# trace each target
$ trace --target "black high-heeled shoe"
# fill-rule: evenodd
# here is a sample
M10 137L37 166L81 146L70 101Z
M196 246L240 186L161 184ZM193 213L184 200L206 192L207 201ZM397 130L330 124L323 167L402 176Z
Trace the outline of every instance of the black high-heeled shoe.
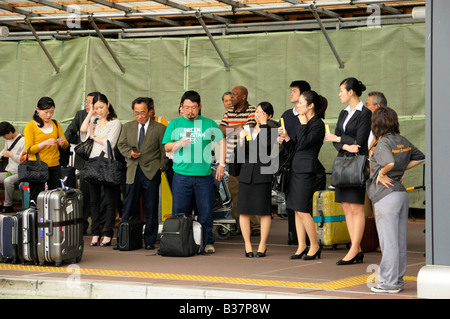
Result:
M306 260L312 260L316 259L316 256L319 260L320 259L322 248L320 245L319 248L315 254L313 255L307 255L307 254L303 256L303 259Z
M290 257L291 260L300 259L302 259L303 255L307 254L309 250L309 249L308 245L302 252L303 253L297 254L295 254L291 256Z
M91 247L98 246L100 242L100 237L101 237L100 235L96 242L92 241L91 241L90 245Z
M253 252L246 252L245 250L245 257L249 258L253 258L254 256Z
M261 258L266 256L267 249L266 248L264 252L259 252L259 250L256 254L256 258Z
M100 246L103 247L111 246L112 238L110 238L109 242L102 242L101 241Z
M357 263L362 263L364 258L364 255L362 251L361 251L353 258L347 261L342 259L337 262L336 264L339 265L348 265L352 264L356 262Z

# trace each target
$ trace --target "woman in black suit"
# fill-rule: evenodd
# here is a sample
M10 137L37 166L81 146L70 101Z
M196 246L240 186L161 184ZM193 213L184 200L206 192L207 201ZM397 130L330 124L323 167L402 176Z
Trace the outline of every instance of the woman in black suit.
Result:
M237 210L239 214L239 222L245 245L245 253L246 257L254 257L250 237L250 215L260 215L261 227L260 243L255 257L266 257L266 244L271 224L271 186L273 173L270 168L273 160L273 156L278 156L278 152L279 148L273 148L277 142L272 143L271 130L278 127L274 122L270 120L274 113L272 105L268 102L261 102L258 106L255 113L255 118L257 123L254 128L250 131L244 129L240 133L240 138L238 143L236 152L238 161L243 162L241 168L239 178L239 192ZM247 140L246 135L251 135L251 139ZM246 156L244 161L242 155Z
M345 109L340 112L335 130L335 134L327 133L325 139L327 141L331 141L338 152L338 156L353 156L358 153L362 155L368 155L368 147L367 143L371 128L371 111L364 106L360 99L362 93L367 87L355 78L347 78L341 82L339 96L342 104L349 104ZM347 187L343 188L336 187L335 202L341 202L346 219L347 226L351 241L351 247L345 257L337 262L337 265L345 265L362 262L364 256L361 250L360 245L364 230L365 224L364 204L365 196L365 187Z
M315 226L312 216L312 199L315 188L316 175L324 170L318 158L319 153L322 146L325 135L325 126L323 120L327 106L327 100L313 91L307 91L302 93L296 106L298 117L300 123L297 127L296 136L291 137L279 127L279 134L283 141L287 141L287 148L296 150L291 163L291 172L289 180L289 189L286 200L286 207L295 211L295 219L298 242L298 248L296 253L289 258L294 259L303 259L308 260L320 258L321 248L318 243ZM306 234L310 242L310 248L306 244Z

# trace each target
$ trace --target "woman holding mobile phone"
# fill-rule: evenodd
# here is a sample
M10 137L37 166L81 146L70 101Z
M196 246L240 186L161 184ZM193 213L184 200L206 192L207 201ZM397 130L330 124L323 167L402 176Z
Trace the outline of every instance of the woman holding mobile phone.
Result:
M38 102L33 116L33 120L27 123L24 131L25 141L25 151L29 151L31 161L36 159L35 154L39 154L40 160L48 165L49 177L47 184L49 190L60 187L61 172L59 147L65 149L69 147L69 144L65 137L61 127L58 121L52 119L55 109L55 102L49 97L42 97ZM30 204L32 200L36 204L38 194L45 189L45 182L40 182L36 183L30 183Z
M250 239L251 232L250 227L250 216L255 215L259 216L261 221L261 230L260 241L256 256L258 258L266 256L267 246L267 239L269 234L271 223L271 195L272 173L264 173L264 169L268 169L272 162L263 162L263 157L271 157L271 160L279 154L272 154L273 147L271 135L272 128L277 128L278 126L275 122L270 120L274 114L273 106L268 102L262 102L256 107L255 118L257 123L252 131L244 129L240 132L237 148L237 154L245 153L245 160L242 164L239 176L239 180L238 203L237 210L239 214L239 222L245 245L245 256L250 258L254 256L252 250L252 245Z
M80 137L83 142L89 137L94 140L94 144L89 158L98 157L102 151L105 153L104 157L108 157L108 140L111 145L111 149L115 148L120 134L122 125L116 114L114 109L104 94L98 93L93 97L93 106L82 124L80 128ZM93 236L90 246L110 246L113 234L113 230L115 219L115 207L114 203L115 193L115 186L96 184L88 182L90 195L90 210L92 222L91 229ZM102 219L106 220L103 240L100 244L100 239L102 232L100 225ZM91 118L95 111L100 118L91 123ZM100 205L102 197L101 193L103 187L104 209L100 210ZM85 165L89 164L87 161Z

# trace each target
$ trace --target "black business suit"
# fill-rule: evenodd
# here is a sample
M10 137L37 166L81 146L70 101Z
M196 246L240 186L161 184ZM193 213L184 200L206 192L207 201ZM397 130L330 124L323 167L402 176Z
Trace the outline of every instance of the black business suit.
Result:
M355 144L360 145L359 154L364 155L368 155L368 147L367 143L371 128L371 120L372 112L364 106L360 102L346 126L345 131L343 125L345 120L349 114L346 109L342 110L339 115L335 131L335 135L340 136L342 141L332 143L338 152L338 157L341 157L345 155L350 156L354 156L354 153L350 153L342 149L343 144L351 145ZM365 196L365 187L345 188L340 188L336 187L336 191L335 198L336 202L343 202L364 204Z
M239 177L238 213L250 215L266 215L271 214L271 188L273 173L270 169L274 162L280 160L277 158L279 154L272 154L273 144L271 144L272 133L277 134L275 130L278 126L270 121L268 125L260 125L260 131L255 140L245 141L241 147L238 142L237 148L238 162L240 159L239 154L245 154L245 160L242 164ZM266 158L262 159L259 154L264 154ZM271 153L273 157L269 160ZM268 170L266 173L264 170Z
M295 135L288 144L290 149L295 148L295 153L291 163L291 172L289 182L289 191L287 194L286 207L296 211L307 213L312 213L312 199L315 188L316 181L318 173L323 173L324 169L318 158L320 150L322 146L325 135L325 126L323 121L319 118L315 116L309 120L307 124L299 124Z

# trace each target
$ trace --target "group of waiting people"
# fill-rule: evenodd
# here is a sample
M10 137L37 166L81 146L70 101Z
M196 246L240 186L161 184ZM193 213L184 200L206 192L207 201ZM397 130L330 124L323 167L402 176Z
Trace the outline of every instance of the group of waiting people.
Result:
M144 234L145 249L154 249L158 228L159 185L162 171L173 170L172 188L173 214L190 215L194 200L200 223L204 225L208 234L206 253L215 253L213 232L214 180L212 168L212 141L218 144L217 166L214 179L221 181L228 169L230 190L233 198L233 217L238 217L244 241L246 257L266 257L271 220L271 189L273 174L263 169L274 163L259 155L268 155L273 159L293 152L286 207L294 211L298 242L297 252L289 258L310 260L320 258L322 249L318 242L312 214L312 198L316 188L316 175L325 171L318 158L323 142L332 142L339 156L358 154L371 155L371 176L366 187L344 188L336 186L335 201L342 203L351 240L349 252L336 264L347 265L364 260L360 246L365 224L364 203L367 194L374 204L378 234L383 255L379 271L380 283L373 291L399 292L403 287L403 276L406 270L406 234L408 207L408 198L401 181L404 171L423 162L425 155L400 134L397 113L388 107L383 93L370 93L365 106L359 99L366 87L355 78L347 78L341 82L339 96L342 103L348 106L340 112L334 134L325 131L324 119L328 101L312 89L306 81L294 81L291 85L291 101L296 107L283 113L284 127L272 120L275 112L270 102L261 102L255 108L247 102L248 93L246 87L238 86L223 96L224 106L229 94L230 105L219 126L212 120L202 116L200 95L195 91L187 91L182 96L179 109L181 116L163 125L155 120L153 101L149 98L137 98L131 105L136 120L122 125L106 96L97 92L89 94L79 130L81 141L91 138L94 142L91 158L108 151L107 141L126 159L127 167L122 221L133 218L139 209L140 197L144 196L146 223ZM69 144L58 122L52 120L55 107L54 101L46 97L39 100L33 119L26 125L24 148L32 155L39 153L40 159L49 165L48 189L60 187L61 169L58 150L68 148ZM115 194L110 185L88 184L92 239L91 245L110 246L112 239L115 216L114 201ZM251 224L260 224L260 242L255 256L252 251L251 236ZM30 185L31 201L44 189L44 183L34 183ZM6 149L16 137L2 130L1 134L7 141ZM99 208L102 190L106 201L105 209ZM9 151L3 150L3 156L11 157ZM245 154L238 161L236 154ZM6 179L0 172L0 182Z
M313 90L306 81L295 81L291 83L291 101L296 106L282 114L283 121L275 125L278 129L278 142L286 150L280 153L282 158L293 154L289 182L289 190L286 195L286 208L294 211L298 243L297 252L289 258L309 260L320 258L322 249L318 242L312 214L312 197L317 188L317 176L325 171L318 158L323 142L332 142L339 156L370 155L371 175L366 187L335 187L335 201L342 204L351 241L350 250L336 265L349 265L363 261L364 255L360 246L365 226L364 202L367 194L374 207L378 234L383 255L379 271L380 284L371 291L396 293L402 290L404 285L403 277L406 271L408 199L401 179L405 171L424 162L425 155L400 134L398 117L395 111L388 107L384 93L370 92L365 107L360 97L366 89L365 85L355 78L346 78L340 84L339 99L347 107L340 112L334 133L326 132L323 120L328 103L326 99ZM273 109L268 101L260 103L254 112L249 112L249 103L237 103L240 96L246 97L247 91L242 87L235 87L231 93L232 108L225 114L221 124L228 129L228 134L237 136L230 148L238 154L240 146L254 151L244 152L245 158L236 175L235 168L229 164L230 176L237 175L239 181L237 207L245 248L245 257L254 257L250 236L250 215L261 215L261 239L255 257L265 257L267 250L266 243L270 228L271 205L270 201L272 176L263 173L262 167L269 165L263 159L251 160L252 154L261 154L260 148L273 156L275 145L270 143L273 131L268 123L273 116ZM242 113L244 118L240 123L234 119L240 117L234 113ZM247 128L251 121L256 122L251 130ZM310 243L307 247L307 236ZM251 148L252 143L257 146Z

